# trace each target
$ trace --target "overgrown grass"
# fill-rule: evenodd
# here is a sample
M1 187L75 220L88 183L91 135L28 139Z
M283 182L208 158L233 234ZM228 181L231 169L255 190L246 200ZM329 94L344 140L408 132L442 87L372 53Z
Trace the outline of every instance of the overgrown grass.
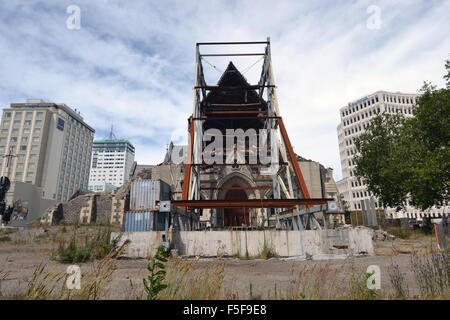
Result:
M102 259L107 256L111 255L116 258L121 248L117 247L121 237L111 239L111 230L109 229L99 230L96 235L90 237L86 236L81 239L77 236L76 227L68 245L64 239L60 239L60 244L59 244L57 261L64 263L81 263L96 259ZM129 241L128 240L121 246L127 245Z
M264 243L264 246L262 251L260 255L261 258L264 259L268 259L272 258L276 256L276 252L275 251L271 246L267 245L267 243Z
M6 235L1 235L0 238L0 242L7 242L11 241L11 237L10 237Z
M436 252L430 255L418 255L415 251L411 256L411 267L413 271L415 279L419 287L421 296L424 297L434 297L442 295L450 286L450 274L449 249L444 252Z
M173 258L167 266L167 273L165 279L167 287L158 294L158 299L167 300L209 300L222 299L221 290L223 283L225 272L225 262L218 259L208 266L203 267L199 265L199 259L192 260L180 258Z
M116 267L111 252L111 255L105 257L94 264L89 272L82 273L80 285L80 289L68 289L66 283L68 276L66 272L56 272L53 270L47 270L46 265L41 264L36 268L28 285L28 290L23 298L26 300L97 300L106 298L110 291L110 284L112 280L112 275Z
M391 227L386 231L398 238L403 239L407 239L412 237L414 233L413 232L412 230L407 229L399 227Z
M404 300L409 298L409 289L405 273L401 272L400 268L398 264L392 263L388 268L388 273L391 285L394 293L393 297L396 299L400 299Z

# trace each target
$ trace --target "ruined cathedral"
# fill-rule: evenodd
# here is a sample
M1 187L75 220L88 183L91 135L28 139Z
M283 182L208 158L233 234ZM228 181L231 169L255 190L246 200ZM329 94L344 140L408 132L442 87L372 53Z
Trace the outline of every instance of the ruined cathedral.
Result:
M226 136L226 128L255 129L263 129L266 121L261 115L267 115L268 106L266 101L262 99L256 90L227 90L226 88L252 87L231 61L219 80L215 89L208 92L200 102L202 109L202 116L209 121L203 121L203 130L218 129ZM264 167L236 163L227 165L226 157L227 153L223 152L223 165L210 165L194 166L194 172L200 176L200 183L197 187L200 193L199 200L230 200L273 199L273 177L264 172ZM207 208L200 210L200 225L202 229L217 229L243 227L251 228L268 227L276 227L275 209L261 206L260 208ZM189 153L188 146L169 144L163 163L152 166L134 165L131 174L136 179L159 179L169 184L171 188L173 200L181 200L186 173L186 159ZM311 198L332 198L337 199L337 188L332 176L332 168L326 168L317 162L295 155L300 167ZM297 184L293 184L284 177L281 184L290 186L294 194L300 194ZM243 154L247 161L252 152L258 151L250 145L246 145ZM203 119L190 117L189 122L189 128L193 121ZM279 199L283 199L284 195L280 193ZM282 209L276 214L283 215ZM214 117L205 118L210 115Z

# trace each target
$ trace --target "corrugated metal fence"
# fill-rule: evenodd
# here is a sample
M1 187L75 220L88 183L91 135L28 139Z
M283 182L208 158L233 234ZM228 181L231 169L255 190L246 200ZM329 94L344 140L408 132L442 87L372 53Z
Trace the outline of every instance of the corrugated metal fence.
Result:
M132 182L131 186L130 197L130 210L135 211L139 210L152 211L158 210L155 201L166 200L170 200L170 186L166 183L160 180L137 180Z

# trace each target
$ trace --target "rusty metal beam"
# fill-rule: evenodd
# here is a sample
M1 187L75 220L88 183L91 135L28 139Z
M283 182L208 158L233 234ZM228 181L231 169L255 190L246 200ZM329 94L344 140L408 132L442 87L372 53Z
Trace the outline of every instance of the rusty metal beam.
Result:
M282 119L281 116L278 120L278 122L279 126L282 137L289 155L290 160L293 166L294 171L297 179L298 184L304 198L309 199L310 197L309 192L308 190L301 171L296 157L294 152L292 146Z
M261 56L266 54L264 53L229 53L230 54L224 53L219 53L217 54L200 54L200 57L206 56L209 57L214 57L231 56Z
M188 149L187 159L185 167L184 178L183 186L182 197L183 200L187 200L189 192L190 177L191 169L192 158L194 142L194 131L195 127L193 122L191 120L190 125L190 137ZM183 210L187 209L185 207L181 207L182 211Z
M238 86L227 86L211 85L208 85L204 86L194 86L194 89L216 90L227 90L225 91L232 90L254 90L259 89L265 87L277 87L274 85L258 85Z
M244 111L238 110L240 111L209 111L203 112L207 115L212 114L267 114L267 111L251 110Z
M268 119L278 119L281 117L273 116L263 116L245 117L246 116L240 117L235 116L237 117L229 116L231 117L196 117L191 119L195 121L214 120L231 120L238 119L249 120Z
M261 186L259 187L216 187L201 187L201 190L268 190L272 189L272 186Z
M307 205L309 206L325 204L329 201L333 201L333 198L316 198L312 199L261 199L239 200L172 200L170 204L181 207L182 206L190 208L290 208L299 205Z
M204 45L234 45L253 44L267 44L270 42L268 41L253 41L249 42L202 42L196 43L197 46Z
M207 104L206 107L238 107L255 106L260 106L263 104L261 103L252 103L234 104L226 103L220 104L216 104L216 103L214 104Z

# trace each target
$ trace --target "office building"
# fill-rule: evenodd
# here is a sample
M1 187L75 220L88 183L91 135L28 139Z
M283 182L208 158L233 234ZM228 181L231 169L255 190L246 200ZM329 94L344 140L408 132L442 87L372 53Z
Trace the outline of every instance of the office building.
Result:
M24 103L12 103L10 107L3 110L0 132L0 154L4 156L0 162L0 169L1 175L9 177L11 181L17 181L27 183L42 188L42 198L62 201L66 201L79 189L86 189L88 185L90 163L93 137L95 130L85 123L80 113L64 104L59 104L36 99L29 99Z
M343 179L336 183L340 194L343 195L344 199L348 204L351 211L361 211L365 201L370 198L374 199L376 209L382 209L383 205L367 189L367 187L362 180L356 178L355 173L356 168L354 158L357 153L355 143L355 139L361 135L369 125L372 119L379 113L401 114L407 118L413 116L412 108L417 101L418 95L414 94L396 93L384 91L378 91L370 95L365 96L348 104L340 109L340 117L341 121L337 128L339 147ZM423 218L424 216L439 217L445 212L446 208L433 208L424 212L408 205L406 210L397 212L392 208L386 208L386 216L392 218Z
M93 145L91 166L89 182L89 189L93 191L108 191L98 189L101 184L105 182L104 186L112 185L116 187L120 187L128 180L131 168L134 161L135 152L135 148L129 141L121 139L108 139L106 140L98 140L94 141Z

